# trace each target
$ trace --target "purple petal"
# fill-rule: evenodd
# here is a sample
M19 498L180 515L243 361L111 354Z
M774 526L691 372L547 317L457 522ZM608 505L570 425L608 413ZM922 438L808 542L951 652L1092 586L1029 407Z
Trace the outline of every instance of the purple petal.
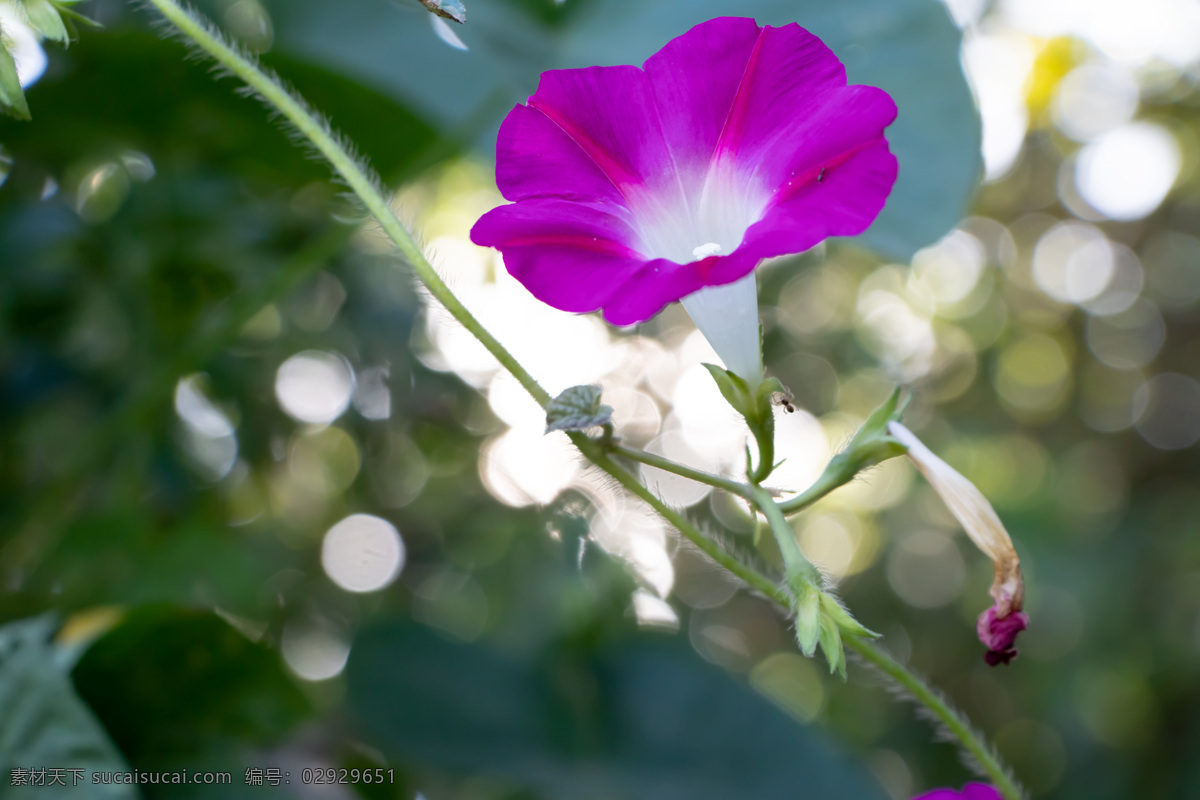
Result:
M682 197L672 156L663 137L658 106L645 73L634 65L550 71L543 74L537 91L529 100L529 108L541 114L561 131L629 203L643 203L659 201L656 196L665 193L672 204L680 202ZM550 165L541 165L540 171L546 172Z
M985 610L977 619L977 633L983 644L988 648L985 659L989 665L1007 664L1019 654L1014 644L1018 634L1029 626L1029 618L1025 613L1018 611L1000 617L996 605Z
M898 166L884 139L878 138L863 148L817 173L797 176L792 183L780 186L779 195L784 199L768 209L762 220L750 227L738 251L757 261L768 257L803 252L830 236L850 236L859 234L869 226L882 208L896 178ZM742 276L719 268L713 275L714 282L724 282Z
M883 136L883 131L896 117L896 106L886 93L873 87L847 86L843 66L818 38L794 24L780 28L764 28L745 70L735 103L731 109L716 152L716 159L734 161L774 189L807 172L817 170Z
M698 25L670 42L646 62L644 67L659 107L670 111L661 117L664 137L690 182L702 182L746 73L746 66L763 32L752 19L725 17L711 20Z
M572 312L590 312L602 307L622 285L646 267L646 260L631 246L637 243L637 234L630 225L627 210L614 204L574 202L558 198L536 198L496 208L484 215L473 227L470 238L478 244L502 250L508 271L524 285L537 288L535 295L552 306Z
M611 180L570 136L541 112L526 106L516 106L502 124L498 135L496 178L499 190L506 199L513 201L549 196L622 202L623 198Z
M717 257L711 257L702 261L685 264L680 264L664 259L658 259L647 263L646 267L625 285L604 307L604 318L613 325L623 326L635 324L647 320L661 311L665 306L706 286L704 277L713 264L723 260ZM754 264L749 264L743 275L753 270Z

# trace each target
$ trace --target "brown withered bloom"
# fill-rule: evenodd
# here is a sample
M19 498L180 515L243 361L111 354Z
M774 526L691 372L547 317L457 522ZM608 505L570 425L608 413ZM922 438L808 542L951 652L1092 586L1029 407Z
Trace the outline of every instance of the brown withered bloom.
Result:
M984 659L991 665L1006 664L1016 656L1015 640L1018 634L1028 626L1028 616L1022 612L1024 589L1019 560L1011 539L992 506L975 485L927 448L915 435L900 423L893 421L887 426L891 436L906 447L908 457L935 490L969 537L994 562L994 578L990 593L995 603L978 617L977 630L980 639L988 649Z

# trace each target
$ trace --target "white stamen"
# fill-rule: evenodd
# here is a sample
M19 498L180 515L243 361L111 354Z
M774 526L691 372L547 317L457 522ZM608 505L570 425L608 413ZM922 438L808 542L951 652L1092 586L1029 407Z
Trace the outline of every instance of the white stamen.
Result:
M723 248L719 243L713 242L709 242L693 249L692 253L694 258L698 260L706 258L710 256L720 254Z
M682 299L684 308L729 370L746 380L751 387L756 387L762 380L763 372L755 274L751 273L730 284L706 287Z

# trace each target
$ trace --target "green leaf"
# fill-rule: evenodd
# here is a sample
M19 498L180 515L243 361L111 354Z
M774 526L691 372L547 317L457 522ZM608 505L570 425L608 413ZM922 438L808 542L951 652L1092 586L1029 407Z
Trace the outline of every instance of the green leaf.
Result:
M152 605L134 611L92 645L73 670L76 686L138 769L203 754L226 741L259 744L277 739L306 717L310 707L284 669L277 651L254 642L210 612Z
M287 134L262 112L261 104L236 94L230 85L215 80L205 67L180 57L179 45L145 30L132 29L118 20L102 35L84 36L60 57L71 69L44 75L37 84L39 126L0 125L4 146L34 161L59 165L93 157L82 143L90 139L112 142L169 160L180 154L202 152L208 169L226 169L295 189L328 178L328 170L290 142ZM335 121L340 131L353 140L386 180L413 174L419 159L430 158L436 141L434 130L394 100L331 69L271 53L270 65L301 91L310 102ZM192 128L198 119L204 120L203 135L189 140L176 132ZM456 153L454 146L446 146L440 158ZM157 76L155 81L143 80L148 73Z
M546 434L555 431L577 431L604 425L611 421L613 410L610 406L600 404L602 388L594 385L580 385L568 388L551 401L546 410Z
M716 667L700 660L683 639L644 634L629 636L606 650L560 646L536 652L452 643L408 622L366 628L355 640L346 670L347 708L375 746L389 756L463 776L485 775L557 800L696 800L830 798L883 800L886 796L867 770L825 737L821 726L799 726L781 710Z
M465 23L466 17L466 10L464 4L459 0L419 0L423 6L436 15L458 23Z
M29 109L20 84L14 59L0 39L0 111L21 120L31 120Z
M31 26L36 29L47 39L66 44L69 40L69 34L58 9L48 0L22 0L27 18Z
M0 785L9 786L14 769L46 768L81 769L89 785L79 787L80 796L117 800L133 800L139 796L132 787L120 785L90 785L91 772L125 772L130 769L100 724L72 687L66 662L49 642L54 625L49 617L41 617L8 624L0 628ZM70 772L62 776L68 788L26 786L19 797L50 799L69 796L73 779Z

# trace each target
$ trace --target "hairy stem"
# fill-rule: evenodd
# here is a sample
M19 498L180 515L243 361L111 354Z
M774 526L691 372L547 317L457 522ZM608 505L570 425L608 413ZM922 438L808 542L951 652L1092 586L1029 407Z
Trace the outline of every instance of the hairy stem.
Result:
M751 499L751 486L678 463L662 456L634 448L614 444L610 449L613 454L716 488L747 499Z
M752 501L766 519L779 547L783 558L789 590L794 592L798 590L797 582L802 581L808 582L819 589L822 585L822 579L817 569L802 552L796 539L795 533L786 519L780 507L763 488L755 486L753 490Z
M1025 794L1001 763L993 749L973 730L967 719L938 692L917 675L906 668L875 644L861 637L845 636L843 640L846 646L852 649L884 675L911 695L914 701L923 706L937 718L955 738L1007 800L1022 800Z
M504 347L490 334L447 287L393 211L369 171L357 162L326 125L277 81L172 0L149 0L182 34L257 92L264 102L284 116L322 154L380 224L436 300L470 331L543 407L552 398ZM581 453L632 493L643 500L709 557L757 590L790 611L789 592L773 580L737 560L639 482L605 453L602 445L577 432L569 436ZM947 727L973 757L1008 800L1022 800L1020 792L992 753L961 716L922 680L866 640L846 636L848 644L916 698ZM754 497L775 530L787 525L783 513L803 506L795 503L813 490L782 505L774 503L767 491L755 486Z
M772 597L780 590L775 581L744 564L711 539L707 537L680 513L669 506L603 451L600 444L589 439L581 433L571 433L570 438L577 448L596 466L615 479L622 487L645 502L694 545L714 561L758 591Z
M248 57L230 45L209 27L172 0L147 0L188 39L253 89L265 103L278 112L323 156L376 220L430 292L518 381L541 406L547 405L552 398L532 376L477 320L442 280L412 236L394 213L373 175L351 155L325 123L273 76L264 71Z

